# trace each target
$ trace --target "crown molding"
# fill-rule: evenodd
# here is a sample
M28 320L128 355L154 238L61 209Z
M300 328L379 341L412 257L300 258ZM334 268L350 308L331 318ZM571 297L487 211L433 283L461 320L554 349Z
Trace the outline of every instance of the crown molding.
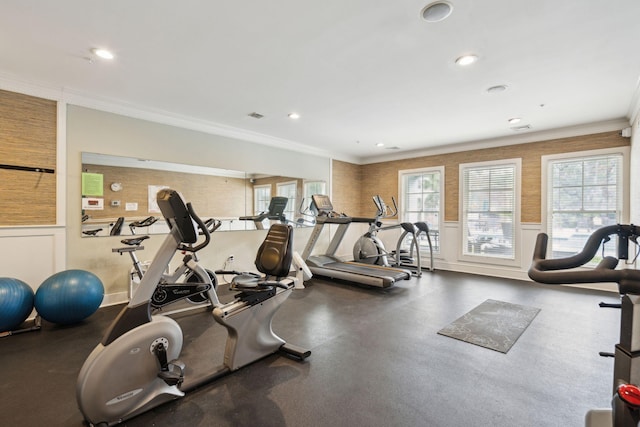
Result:
M585 135L614 131L620 130L630 126L629 118L620 118L611 120L535 132L529 132L521 134L498 138L444 145L427 149L409 151L398 153L365 158L361 159L360 164L367 164L407 159L411 158L438 155L466 151L529 143Z
M164 111L121 102L117 100L98 97L70 89L53 86L49 84L27 81L10 76L0 74L0 89L56 101L124 116L201 132L255 143L281 149L328 158L332 158L336 155L326 150L306 145L293 141L216 123L197 119ZM345 161L356 162L357 158L346 157Z
M23 80L0 73L0 89L8 91L55 101L61 101L63 96L63 91L61 88L57 88L45 83L29 81Z
M556 129L518 134L505 137L451 144L424 149L367 157L361 157L329 152L329 151L281 138L167 112L125 103L117 100L97 97L73 90L41 82L28 81L11 76L0 74L0 89L70 104L157 123L255 143L281 149L358 164L367 164L472 150L556 139L618 130L628 127L640 118L640 78L637 85L628 110L628 118L623 118Z

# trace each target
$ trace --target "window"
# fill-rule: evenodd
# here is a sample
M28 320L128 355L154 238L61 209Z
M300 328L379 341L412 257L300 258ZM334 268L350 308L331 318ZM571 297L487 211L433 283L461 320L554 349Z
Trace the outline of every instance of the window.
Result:
M271 197L271 185L259 185L254 187L254 215L257 215L268 210L269 205Z
M497 259L516 260L517 256L516 249L515 234L516 226L519 222L519 192L520 158L496 162L488 162L460 165L461 205L462 255L472 257L481 257Z
M297 221L301 225L311 225L315 224L315 215L312 213L310 208L312 195L317 194L326 194L326 183L323 181L305 181L303 187L303 199L300 204L298 213L301 214Z
M546 207L546 228L550 243L550 257L556 258L569 256L578 252L583 248L588 237L597 229L603 226L624 222L624 199L623 192L624 172L624 154L620 149L614 149L543 157L543 162L546 173ZM616 241L605 245L605 255L616 256ZM597 263L602 255L598 254L598 259L593 259L593 264Z
M425 169L400 171L401 194L399 219L403 222L426 222L429 227L429 233L432 243L434 253L440 253L439 238L441 227L443 204L444 167ZM424 253L428 253L428 245L426 236L420 236L420 248L425 248Z
M297 185L296 181L289 181L291 182L277 183L277 196L288 197L288 202L283 213L284 213L286 219L290 221L294 221L295 212Z
M306 206L308 207L310 203L311 196L315 194L326 194L326 183L323 181L304 181L304 196Z

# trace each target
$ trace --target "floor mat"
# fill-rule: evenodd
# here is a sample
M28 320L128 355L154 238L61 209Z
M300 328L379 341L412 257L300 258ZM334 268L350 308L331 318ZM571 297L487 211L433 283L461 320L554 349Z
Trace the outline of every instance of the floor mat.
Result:
M489 299L437 332L439 334L504 353L507 353L512 346L533 320L539 312L539 308L532 307Z

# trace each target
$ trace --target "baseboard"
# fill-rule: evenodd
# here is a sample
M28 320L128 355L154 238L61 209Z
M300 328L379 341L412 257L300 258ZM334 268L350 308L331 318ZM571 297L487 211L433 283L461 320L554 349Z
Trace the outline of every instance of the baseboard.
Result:
M436 272L438 269L450 271L474 274L511 279L530 281L526 272L518 268L512 268L495 265L481 264L466 264L466 263L439 261L434 261Z
M527 272L520 269L514 269L502 268L499 266L473 265L458 263L448 263L443 261L439 262L435 261L435 271L441 270L464 273L518 280L533 282L528 276ZM603 291L607 292L618 293L618 286L614 283L586 283L584 284L574 284L560 285L564 286Z
M105 294L102 302L100 307L104 307L119 304L126 303L129 301L129 297L128 292L120 292L109 294Z

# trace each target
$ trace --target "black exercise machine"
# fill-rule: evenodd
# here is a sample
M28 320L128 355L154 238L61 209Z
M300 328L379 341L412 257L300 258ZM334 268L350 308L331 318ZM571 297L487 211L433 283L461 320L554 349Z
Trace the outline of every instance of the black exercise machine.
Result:
M620 341L615 347L612 410L590 410L585 418L587 427L605 426L624 427L637 427L640 420L640 390L637 386L640 382L640 271L632 268L616 269L620 260L629 260L629 241L639 248L640 226L618 224L599 228L589 237L582 251L570 257L554 259L546 259L548 236L544 232L538 235L533 256L533 261L528 273L530 278L537 282L549 284L565 284L617 282L622 304L616 306L621 308ZM601 260L594 269L577 269L592 260L597 253L600 246L611 240L611 236L617 237L617 257L604 255L604 246ZM606 303L600 306L611 306Z
M271 199L267 212L266 210L257 215L249 216L243 216L239 217L239 220L250 221L254 221L256 229L263 230L264 226L263 222L265 219L271 221L278 221L281 223L286 223L286 219L284 212L288 202L288 197L276 196Z

